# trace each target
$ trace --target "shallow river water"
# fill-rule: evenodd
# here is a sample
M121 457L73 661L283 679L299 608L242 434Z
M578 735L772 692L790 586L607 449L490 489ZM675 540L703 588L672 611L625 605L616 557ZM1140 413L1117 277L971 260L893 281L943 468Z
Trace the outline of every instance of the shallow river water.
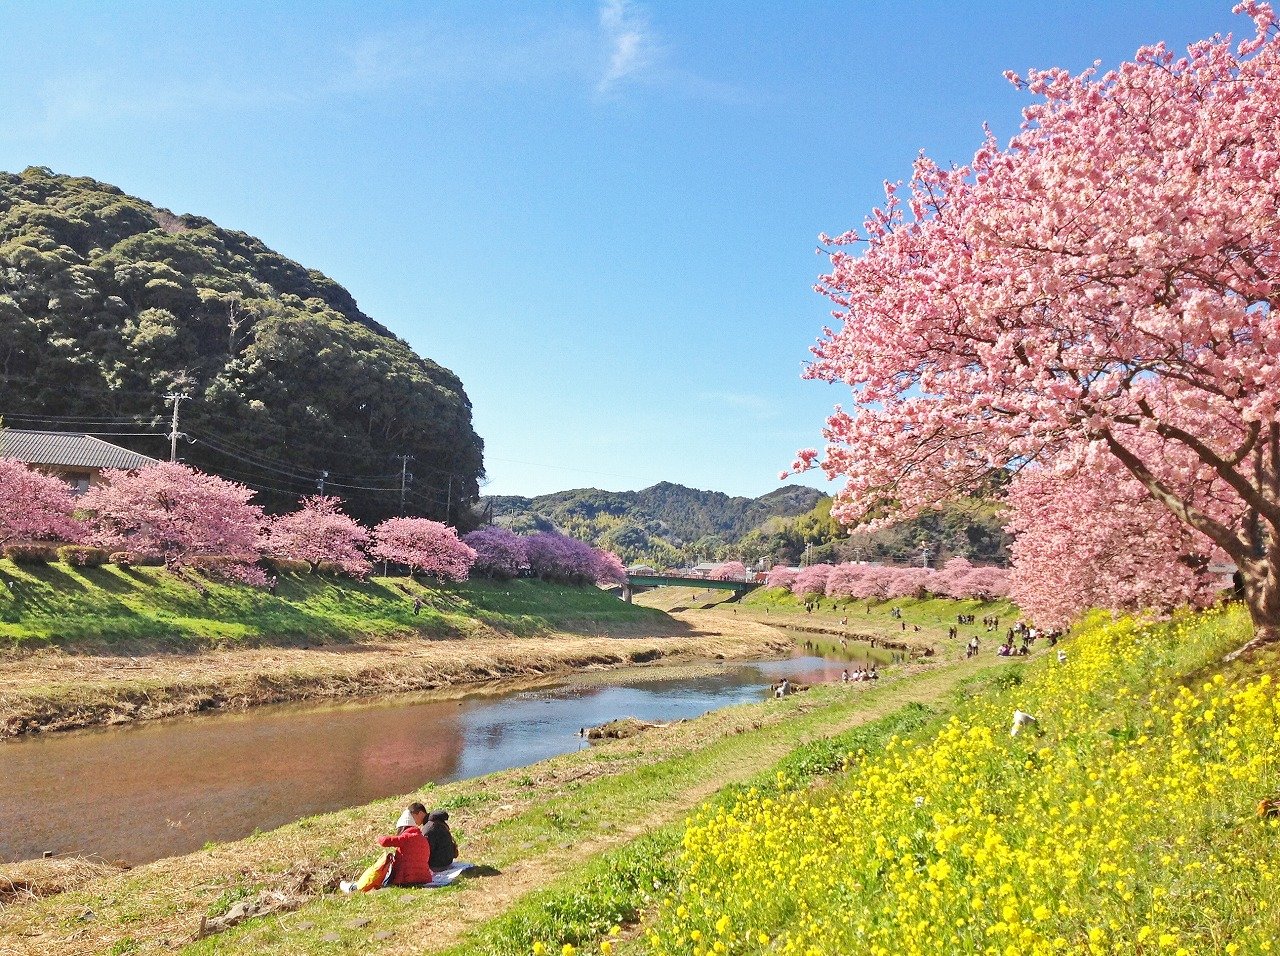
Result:
M493 690L445 699L438 695L409 695L372 702L274 706L235 714L209 715L34 737L0 744L0 861L39 857L43 851L87 853L134 864L192 851L211 841L229 841L306 816L412 791L427 782L449 782L529 764L585 746L578 730L627 716L654 721L680 720L730 705L763 699L781 677L808 684L839 680L842 668L873 656L882 665L889 658L875 651L814 651L801 648L789 659L744 663L715 663L695 668L658 666L576 675L531 689Z

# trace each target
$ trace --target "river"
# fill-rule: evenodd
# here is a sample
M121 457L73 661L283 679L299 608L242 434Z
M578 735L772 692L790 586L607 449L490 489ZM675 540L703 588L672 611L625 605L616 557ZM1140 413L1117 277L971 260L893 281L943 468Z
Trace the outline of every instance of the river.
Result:
M0 862L39 857L43 852L96 854L108 860L135 864L192 851L208 843L233 840L307 816L413 791L428 782L444 783L523 766L586 746L578 731L624 716L659 722L693 717L725 706L764 699L781 677L808 684L839 680L842 668L873 659L883 666L889 655L859 647L847 650L798 648L791 658L749 663L713 662L693 668L661 665L575 675L534 687L488 689L460 697L423 694L341 704L296 704L33 737L0 743Z

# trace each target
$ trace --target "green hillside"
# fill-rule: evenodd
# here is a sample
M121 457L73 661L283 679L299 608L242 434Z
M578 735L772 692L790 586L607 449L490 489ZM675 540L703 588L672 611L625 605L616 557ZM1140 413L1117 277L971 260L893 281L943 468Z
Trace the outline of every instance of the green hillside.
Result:
M465 634L482 625L517 634L534 634L562 628L593 628L637 622L661 629L666 616L649 608L627 604L599 589L561 586L528 579L497 583L476 580L444 587L407 578L373 577L366 581L305 574L282 574L274 592L177 576L163 568L80 568L62 564L18 565L0 558L0 650L51 645L99 647L140 642L187 650L212 646L249 646L293 637L318 642L423 634L439 636ZM422 602L416 613L413 606L415 596Z
M496 522L522 532L558 530L617 552L627 563L643 561L662 567L702 560L741 559L749 563L797 565L804 557L813 562L861 559L899 563L918 562L926 552L933 563L960 555L982 563L1008 563L1008 541L995 488L988 497L962 499L941 510L876 531L851 533L831 517L832 497L800 484L783 487L758 498L733 497L665 482L636 492L612 492L595 489L577 489L530 498L511 496L492 497L482 500Z
M826 496L815 489L797 485L781 488L757 498L736 497L663 482L637 492L611 492L598 489L577 489L530 498L509 496L484 499L496 522L520 531L557 529L618 553L626 562L645 561L664 566L691 560L732 557L734 546L744 535L773 517L804 515Z
M415 514L458 517L474 501L483 472L482 443L473 430L470 402L458 377L415 351L359 309L351 294L336 282L273 251L253 236L224 228L200 216L173 214L101 182L30 168L19 174L0 174L0 268L6 278L0 296L0 415L10 427L113 432L112 440L149 454L167 453L167 440L135 434L168 430L164 395L172 390L192 397L182 405L183 457L195 465L253 484L268 507L285 507L313 488L322 471L330 471L328 489L347 498L351 512L369 521L400 513L399 455L413 455L408 505Z

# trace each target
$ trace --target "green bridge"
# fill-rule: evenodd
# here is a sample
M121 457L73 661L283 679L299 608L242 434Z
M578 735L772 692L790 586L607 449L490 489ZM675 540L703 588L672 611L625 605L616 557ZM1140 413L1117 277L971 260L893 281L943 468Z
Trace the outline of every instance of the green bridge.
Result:
M622 587L622 599L630 604L634 591L662 587L688 587L700 589L716 589L733 591L738 597L762 585L758 582L738 580L717 580L705 578L654 574L656 575L628 575L627 581Z

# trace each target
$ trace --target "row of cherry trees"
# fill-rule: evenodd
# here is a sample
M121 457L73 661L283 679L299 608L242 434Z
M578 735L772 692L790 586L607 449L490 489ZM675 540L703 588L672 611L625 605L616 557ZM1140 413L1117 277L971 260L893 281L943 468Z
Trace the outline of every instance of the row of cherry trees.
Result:
M264 557L307 563L313 571L326 564L361 579L372 571L372 561L386 561L445 581L465 581L472 572L501 579L526 574L566 583L621 582L626 573L616 556L554 532L521 537L501 528L481 528L462 539L448 525L422 518L392 518L369 530L343 512L340 499L320 495L303 498L297 511L272 518L253 502L254 492L245 486L174 463L161 463L135 471L106 471L103 482L76 499L67 484L16 461L0 459L0 547L14 542L53 541L88 544L135 555L162 558L169 567L207 566L212 558L221 574L250 583L263 584L267 578L255 564Z
M769 573L765 581L769 587L787 588L800 597L825 596L835 598L878 599L935 596L963 599L989 600L1006 596L1010 588L1009 572L1002 568L974 565L965 558L954 558L940 569L909 566L895 566L853 562L838 564L816 564L799 570L777 565Z
M1251 647L1280 639L1280 244L1276 240L1276 209L1280 207L1280 25L1269 3L1247 0L1235 8L1253 19L1255 31L1241 43L1223 35L1192 43L1183 55L1157 44L1105 74L1048 69L1008 78L1034 96L1019 133L1003 148L990 133L968 165L940 165L921 155L907 184L887 184L887 201L858 229L828 239L831 267L818 286L835 308L806 375L851 386L853 402L827 419L825 452L803 449L794 468L821 467L847 482L833 513L847 524L907 517L1008 473L1016 475L1008 496L1016 539L1013 596L1038 620L1059 621L1092 605L1126 608L1205 600L1213 592L1208 563L1226 557L1238 568L1255 630Z

